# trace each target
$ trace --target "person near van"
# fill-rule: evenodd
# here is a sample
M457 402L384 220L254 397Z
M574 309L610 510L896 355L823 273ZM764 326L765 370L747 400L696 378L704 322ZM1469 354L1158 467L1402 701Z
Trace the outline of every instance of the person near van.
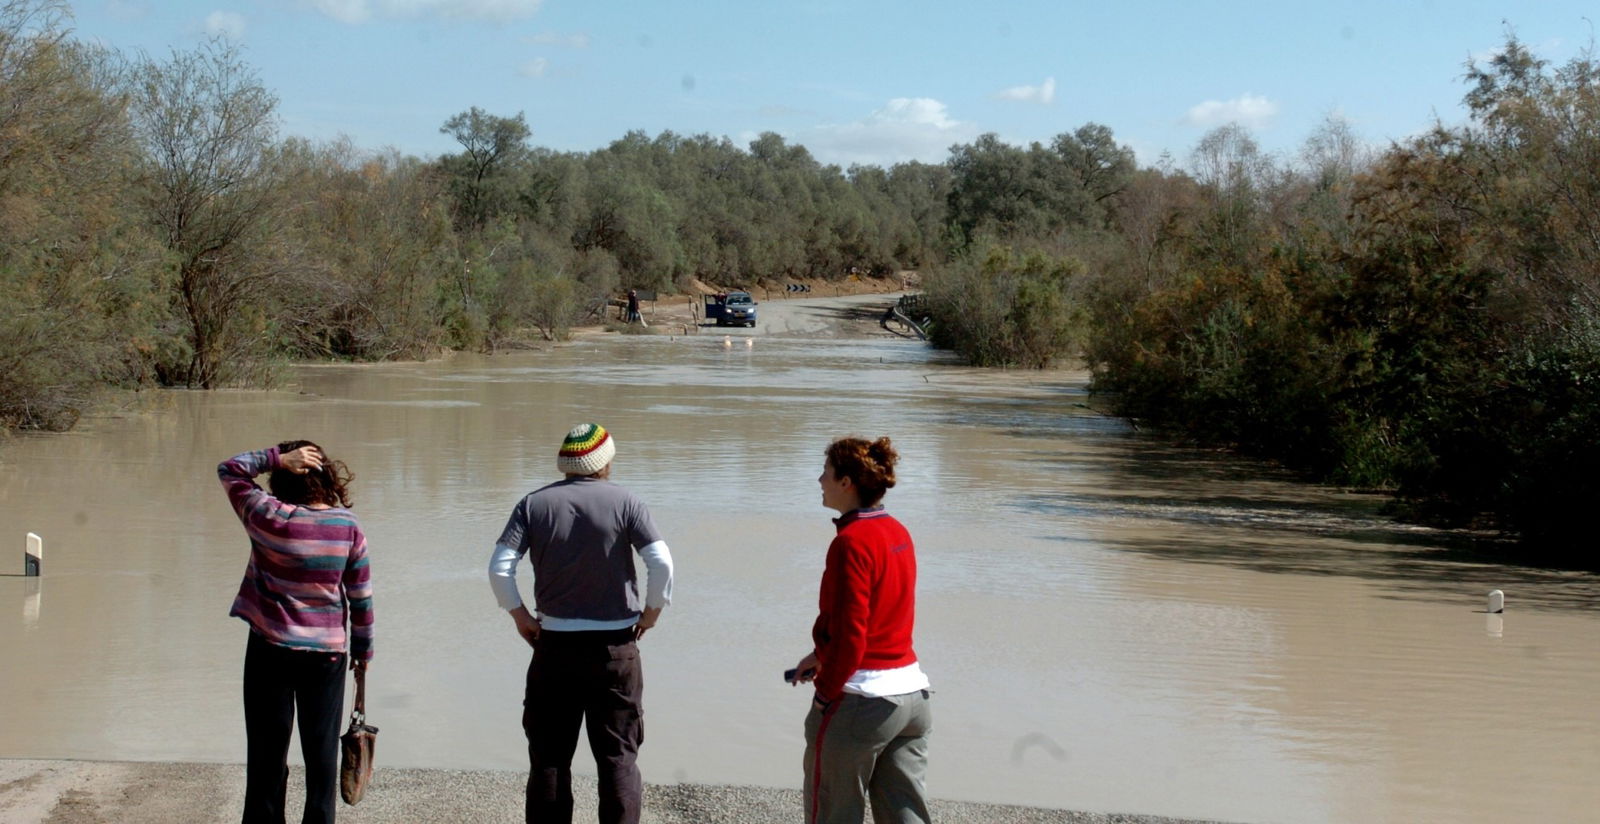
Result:
M644 786L635 760L643 738L642 702L643 678L637 642L654 625L671 599L673 568L671 554L643 501L609 479L617 445L607 430L592 422L571 429L558 451L556 467L565 478L528 494L514 508L490 558L489 579L499 606L509 612L518 633L534 650L527 674L522 724L528 741L530 773L526 794L526 822L568 824L572 818L571 764L581 723L585 726L598 773L600 824L638 824ZM523 603L515 581L517 564L526 555L531 563L536 612ZM633 558L638 553L646 567L647 585L641 599Z
M301 824L333 824L337 805L339 741L346 667L364 672L373 655L372 591L365 536L350 508L348 468L310 441L297 440L234 456L218 466L219 479L251 542L250 558L230 615L243 619L250 627L244 662L243 695L247 750L243 824L283 824L288 770L287 753L297 713L307 786ZM270 494L256 485L254 478L269 473Z
M898 455L887 436L873 441L845 437L828 446L819 482L823 505L838 512L836 536L829 546L819 593L819 612L812 629L813 650L798 662L792 683L812 682L815 692L804 726L806 747L803 762L804 821L808 824L861 824L869 805L875 824L925 824L930 821L924 786L931 723L929 682L913 649L916 575L915 549L907 529L880 505L886 490L894 486Z

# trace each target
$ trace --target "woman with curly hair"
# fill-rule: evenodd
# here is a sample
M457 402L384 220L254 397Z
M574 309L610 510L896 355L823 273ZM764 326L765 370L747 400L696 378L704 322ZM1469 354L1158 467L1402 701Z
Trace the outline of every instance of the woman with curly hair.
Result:
M360 677L372 656L372 597L364 533L349 508L350 473L342 462L330 460L317 444L299 439L233 457L218 466L218 476L251 542L250 558L231 612L250 626L244 664L243 697L247 743L247 773L243 823L283 824L289 740L298 710L302 751L306 765L306 794L302 824L330 824L335 820L339 744L346 660ZM255 485L255 477L270 472L270 493Z
M845 437L827 447L820 483L823 505L838 512L836 538L830 543L820 589L819 613L812 630L814 649L798 663L792 683L813 682L816 691L805 722L804 797L806 824L861 824L869 802L874 822L929 822L924 782L931 722L929 680L921 669L912 645L915 605L916 561L912 540L905 528L880 505L886 490L895 485L894 467L899 458L887 436L873 441Z

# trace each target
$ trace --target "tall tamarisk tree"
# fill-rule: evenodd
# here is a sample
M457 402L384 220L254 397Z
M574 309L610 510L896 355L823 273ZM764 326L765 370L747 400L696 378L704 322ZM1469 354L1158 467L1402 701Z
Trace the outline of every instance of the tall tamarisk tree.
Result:
M73 425L98 386L136 381L139 357L135 354L153 311L149 240L123 197L130 147L121 95L122 63L111 51L70 39L70 7L58 0L0 0L0 297L0 427L64 429Z
M462 154L440 158L450 180L450 187L456 201L458 227L481 230L493 216L511 204L512 188L505 180L508 170L526 157L531 131L522 112L512 117L503 117L490 114L479 107L474 106L448 119L439 130L455 139L464 147Z
M273 168L277 101L232 45L214 39L189 52L175 52L166 61L142 60L133 74L130 111L136 135L144 147L143 202L173 258L177 276L175 302L187 326L188 356L160 368L163 381L208 389L239 377L238 369L260 345L260 324L245 316L277 271L269 237L282 212L281 186Z

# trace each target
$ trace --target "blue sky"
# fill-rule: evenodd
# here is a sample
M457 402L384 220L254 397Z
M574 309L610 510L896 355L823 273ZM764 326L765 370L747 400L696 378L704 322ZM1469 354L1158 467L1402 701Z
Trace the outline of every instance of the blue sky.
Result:
M1234 120L1250 128L1264 149L1291 157L1316 124L1332 112L1349 120L1362 139L1381 145L1420 132L1437 118L1458 123L1465 61L1490 55L1510 29L1544 58L1563 63L1591 44L1596 5L1562 0L1509 3L1402 0L1301 4L1282 2L1077 2L1040 0L845 2L528 0L75 0L71 4L77 36L159 56L215 35L233 39L279 100L283 134L322 139L346 135L361 147L433 156L458 149L438 128L449 116L475 105L502 116L524 111L536 144L562 150L595 150L633 129L728 136L741 145L765 130L804 144L824 162L888 164L903 160L943 161L949 146L993 131L1009 142L1043 141L1090 121L1104 123L1147 164L1167 150L1181 164L1206 130Z

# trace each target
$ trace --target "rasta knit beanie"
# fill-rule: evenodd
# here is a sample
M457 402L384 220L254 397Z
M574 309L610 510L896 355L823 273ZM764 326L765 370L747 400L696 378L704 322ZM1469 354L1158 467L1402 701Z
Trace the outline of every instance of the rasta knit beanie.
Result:
M571 475L591 475L602 470L611 462L615 454L615 443L606 430L597 424L586 423L573 428L567 435L558 453L557 468L561 473Z

